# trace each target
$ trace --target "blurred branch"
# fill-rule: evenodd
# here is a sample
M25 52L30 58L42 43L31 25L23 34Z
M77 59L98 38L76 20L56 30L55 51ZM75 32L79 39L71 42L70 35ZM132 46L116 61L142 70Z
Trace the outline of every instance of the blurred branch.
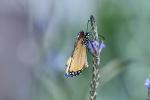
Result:
M123 61L119 59L115 59L111 61L101 69L101 80L102 78L101 83L101 87L103 87L103 85L104 85L113 79L117 76L123 71L124 71L125 67L126 66L132 62L131 60L123 60ZM109 74L110 73L112 74Z

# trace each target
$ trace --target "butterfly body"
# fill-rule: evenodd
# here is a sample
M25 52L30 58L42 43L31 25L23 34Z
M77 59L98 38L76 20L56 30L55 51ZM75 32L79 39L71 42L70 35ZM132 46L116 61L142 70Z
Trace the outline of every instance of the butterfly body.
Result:
M86 48L86 44L85 46L86 42L86 39L88 35L86 34L82 31L78 33L77 39L75 44L74 49L71 56L70 57L67 62L66 67L67 65L65 77L72 77L78 75L82 72L82 70L88 66L87 61Z

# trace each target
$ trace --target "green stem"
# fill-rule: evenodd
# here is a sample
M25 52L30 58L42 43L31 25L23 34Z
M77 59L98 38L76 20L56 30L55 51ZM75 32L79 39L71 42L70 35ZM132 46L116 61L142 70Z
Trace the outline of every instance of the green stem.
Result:
M96 90L99 84L100 76L99 72L100 58L100 53L96 54L98 55L93 56L93 66L92 79L90 85L90 100L96 100ZM96 23L95 18L92 14L90 17L89 23L90 22L91 27L92 39L98 41L99 41L98 32L97 31L97 27Z

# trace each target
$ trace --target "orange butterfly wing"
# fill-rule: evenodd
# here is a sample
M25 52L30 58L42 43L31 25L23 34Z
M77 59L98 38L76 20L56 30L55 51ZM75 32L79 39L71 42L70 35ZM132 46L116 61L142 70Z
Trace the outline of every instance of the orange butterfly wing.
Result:
M79 37L78 37L76 42L75 45L74 50L71 57L69 58L67 62L67 66L66 73L68 74L72 74L74 76L78 75L87 65L87 60L86 51L86 47L84 45L83 41L84 37L84 33L82 32L79 33Z

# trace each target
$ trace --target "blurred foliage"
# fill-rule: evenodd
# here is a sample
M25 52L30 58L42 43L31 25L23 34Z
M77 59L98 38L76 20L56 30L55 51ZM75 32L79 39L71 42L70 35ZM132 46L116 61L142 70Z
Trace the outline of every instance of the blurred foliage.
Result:
M97 21L99 34L105 35L106 41L105 39L106 48L102 51L101 58L101 79L97 94L97 100L146 100L147 96L146 94L146 90L144 86L144 82L146 78L150 72L150 48L149 44L150 34L150 4L149 0L100 0L94 1L95 5L92 7L96 7L96 19ZM91 65L92 59L88 52L89 64L89 68L85 69L82 74L76 77L67 79L63 77L64 72L59 70L54 71L54 73L52 69L45 69L41 71L37 70L35 73L36 80L33 84L31 94L32 100L89 100L89 86L91 78L91 69L92 71ZM57 46L53 45L54 50L52 51L57 51L63 54L69 55L70 54L67 50L70 44L72 48L75 38L70 38L73 36L63 33L70 33L78 32L75 30L81 30L76 28L69 26L69 21L63 28L60 32L62 37L58 42ZM66 63L61 60L61 64ZM53 65L55 68L59 65ZM79 22L74 25L80 24ZM56 40L52 42L54 44ZM86 18L88 19L90 15ZM64 58L67 59L67 56ZM46 64L43 66L47 66Z

